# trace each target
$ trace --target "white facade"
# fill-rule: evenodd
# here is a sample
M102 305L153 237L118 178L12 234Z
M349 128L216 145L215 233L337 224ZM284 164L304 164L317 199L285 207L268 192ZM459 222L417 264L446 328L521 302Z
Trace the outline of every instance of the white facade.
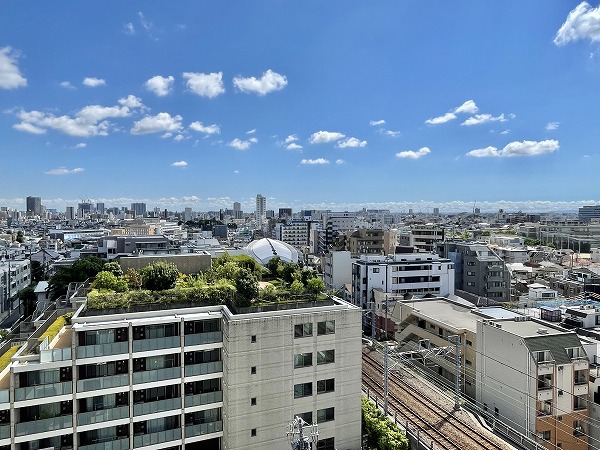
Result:
M321 264L324 282L327 289L341 289L346 284L350 284L352 281L352 266L351 251L333 251L325 253L321 256Z
M266 197L262 196L261 194L257 194L256 198L255 219L257 224L257 228L262 228L263 223L266 219Z
M304 249L308 246L310 238L311 222L305 221L292 221L287 223L276 223L273 229L273 238L291 245L300 250Z

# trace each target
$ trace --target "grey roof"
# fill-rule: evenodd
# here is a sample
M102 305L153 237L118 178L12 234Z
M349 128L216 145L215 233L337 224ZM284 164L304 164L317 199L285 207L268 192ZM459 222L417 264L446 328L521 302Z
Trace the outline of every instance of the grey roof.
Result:
M566 333L550 335L543 335L524 338L524 341L530 352L533 352L549 350L556 364L570 364L572 361L568 355L566 349L569 348L582 347L579 337L574 333Z

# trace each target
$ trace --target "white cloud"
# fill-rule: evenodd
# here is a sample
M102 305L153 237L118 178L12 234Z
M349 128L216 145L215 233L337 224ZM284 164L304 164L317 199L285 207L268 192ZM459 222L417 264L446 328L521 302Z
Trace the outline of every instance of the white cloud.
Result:
M88 87L94 87L105 86L107 82L103 79L96 78L92 77L87 77L83 79L82 84Z
M283 142L283 144L289 144L293 142L295 142L299 140L297 136L298 135L292 134L294 135L288 135Z
M142 107L144 106L140 98L133 95L128 95L127 97L119 99L118 103L129 108L137 108Z
M510 119L515 119L516 117L517 116L513 113L509 113L508 116Z
M220 134L220 128L219 126L215 124L209 125L203 125L202 122L197 121L190 123L189 127L191 130L203 133L209 135L216 134Z
M558 140L546 140L542 141L515 141L508 144L501 150L491 146L485 148L472 150L465 155L476 157L506 157L529 156L537 156L555 152L560 148Z
M169 113L163 112L153 116L147 116L138 121L134 122L134 125L131 129L131 134L137 134L135 135L163 132L178 132L182 127L181 120L182 122L182 117L178 115L172 117Z
M259 78L253 77L243 78L245 77L234 77L233 82L234 86L241 91L247 93L255 93L259 95L264 95L276 91L281 90L286 86L288 82L286 77L269 69Z
M551 122L546 125L545 129L551 131L551 130L555 130L559 128L560 124L560 122Z
M600 7L593 8L586 2L582 2L570 12L565 21L558 31L554 39L554 43L559 46L565 45L570 42L582 39L588 39L593 42L600 41Z
M177 142L182 140L185 139L184 135L180 134L179 133L176 137L175 135L174 141L176 141Z
M302 146L296 143L293 142L289 144L285 147L289 150L299 150L303 148Z
M129 22L123 25L123 32L126 34L131 35L135 34L135 28L133 24L134 23Z
M380 120L371 120L369 123L369 125L374 126L380 126L385 124L386 122L386 121L382 119Z
M300 163L304 165L322 165L329 164L328 160L324 158L319 158L315 159L302 159Z
M478 108L473 100L466 100L461 106L457 107L454 111L454 113L463 113L472 114L477 112Z
M337 148L356 148L360 147L361 148L366 146L367 145L367 141L363 140L364 141L360 141L359 139L352 137L339 141L336 145Z
M257 142L257 138L251 138L245 141L243 141L237 138L233 139L228 145L233 148L243 151L249 149L252 144Z
M337 132L321 131L313 133L309 139L310 144L327 143L336 141L345 137L345 135L341 133Z
M13 128L19 131L26 132L32 134L45 134L47 130L43 128L38 127L30 123L26 122L20 122L22 123L15 124L14 123Z
M173 133L167 132L160 136L160 137L165 139L168 138L172 137L173 135Z
M254 129L247 131L246 134L254 134L256 131L256 129Z
M508 134L510 133L510 129L505 129L505 130L499 133L499 134L504 135Z
M17 61L20 56L18 52L14 51L11 47L7 46L7 47L0 48L0 89L13 89L27 86L27 80L21 73L17 64Z
M342 159L337 159L336 162L337 165L340 165L345 163L346 162Z
M145 88L160 97L168 95L171 91L174 81L174 77L172 76L165 77L157 75L147 80L144 84Z
M107 135L112 124L105 119L112 118L130 117L130 109L126 106L118 106L106 107L98 105L89 105L77 112L74 117L66 116L55 116L54 114L37 111L27 111L21 110L15 114L22 122L13 126L16 130L37 134L43 134L40 130L53 129L68 135L82 137L87 137L100 135L103 136Z
M72 85L70 81L64 81L60 83L60 86L66 89L76 89L75 86Z
M481 124L493 122L504 122L507 120L504 116L504 114L499 114L501 115L495 117L490 114L478 114L469 118L464 122L460 124L466 126L471 126Z
M87 147L87 144L85 143L79 143L75 145L75 148L78 149L82 149Z
M418 159L430 153L430 149L427 147L423 147L417 151L407 150L409 151L404 151L397 153L396 152L396 157L399 158Z
M183 72L183 78L186 79L186 84L189 89L196 94L204 97L213 98L225 92L223 85L222 78L223 72L213 73L203 73Z
M64 167L58 167L60 168L53 169L46 172L45 173L45 174L52 175L67 175L79 173L84 172L84 168L80 168L68 169Z
M138 16L141 24L144 29L149 32L152 28L153 27L153 23L147 20L143 14L142 12L138 12Z
M437 117L426 120L425 123L429 124L434 125L442 124L450 121L456 119L456 115L453 113L447 113L442 116Z
M401 135L401 132L399 131L386 130L382 130L382 134L392 137L396 137Z
M189 164L187 162L182 160L182 161L173 162L171 165L173 167L185 167ZM190 201L185 199L184 197L184 201Z

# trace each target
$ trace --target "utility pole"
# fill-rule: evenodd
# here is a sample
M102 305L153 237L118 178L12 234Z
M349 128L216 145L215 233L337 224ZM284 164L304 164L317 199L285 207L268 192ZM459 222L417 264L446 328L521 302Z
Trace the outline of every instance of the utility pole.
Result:
M312 450L312 443L317 443L318 437L318 429L316 424L309 424L300 417L296 416L288 425L286 433L290 441L291 447L292 450ZM308 436L304 436L304 427L310 427L310 432Z
M460 348L461 342L460 335L451 335L447 337L449 341L454 344L455 362L455 409L458 410L460 409L460 399L461 393L460 389L461 377L461 367Z
M389 364L389 360L388 343L387 340L384 344L384 361L383 368L384 390L384 413L387 418L388 412L388 392Z

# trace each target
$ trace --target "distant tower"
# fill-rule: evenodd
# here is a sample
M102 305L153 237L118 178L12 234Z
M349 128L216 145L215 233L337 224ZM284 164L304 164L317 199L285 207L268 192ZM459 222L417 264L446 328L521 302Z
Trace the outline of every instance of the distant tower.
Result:
M104 215L105 213L105 204L103 203L96 203L96 212L101 215Z
M28 196L26 199L26 211L27 215L40 216L41 216L42 211L41 202L41 198L39 197L34 197Z
M266 197L264 197L260 194L257 194L256 199L256 207L255 214L258 227L262 229L263 222L266 218Z
M131 205L131 209L134 213L136 217L144 217L146 214L146 203L132 203Z
M66 218L67 220L71 220L75 219L75 208L71 206L70 207L66 207Z

